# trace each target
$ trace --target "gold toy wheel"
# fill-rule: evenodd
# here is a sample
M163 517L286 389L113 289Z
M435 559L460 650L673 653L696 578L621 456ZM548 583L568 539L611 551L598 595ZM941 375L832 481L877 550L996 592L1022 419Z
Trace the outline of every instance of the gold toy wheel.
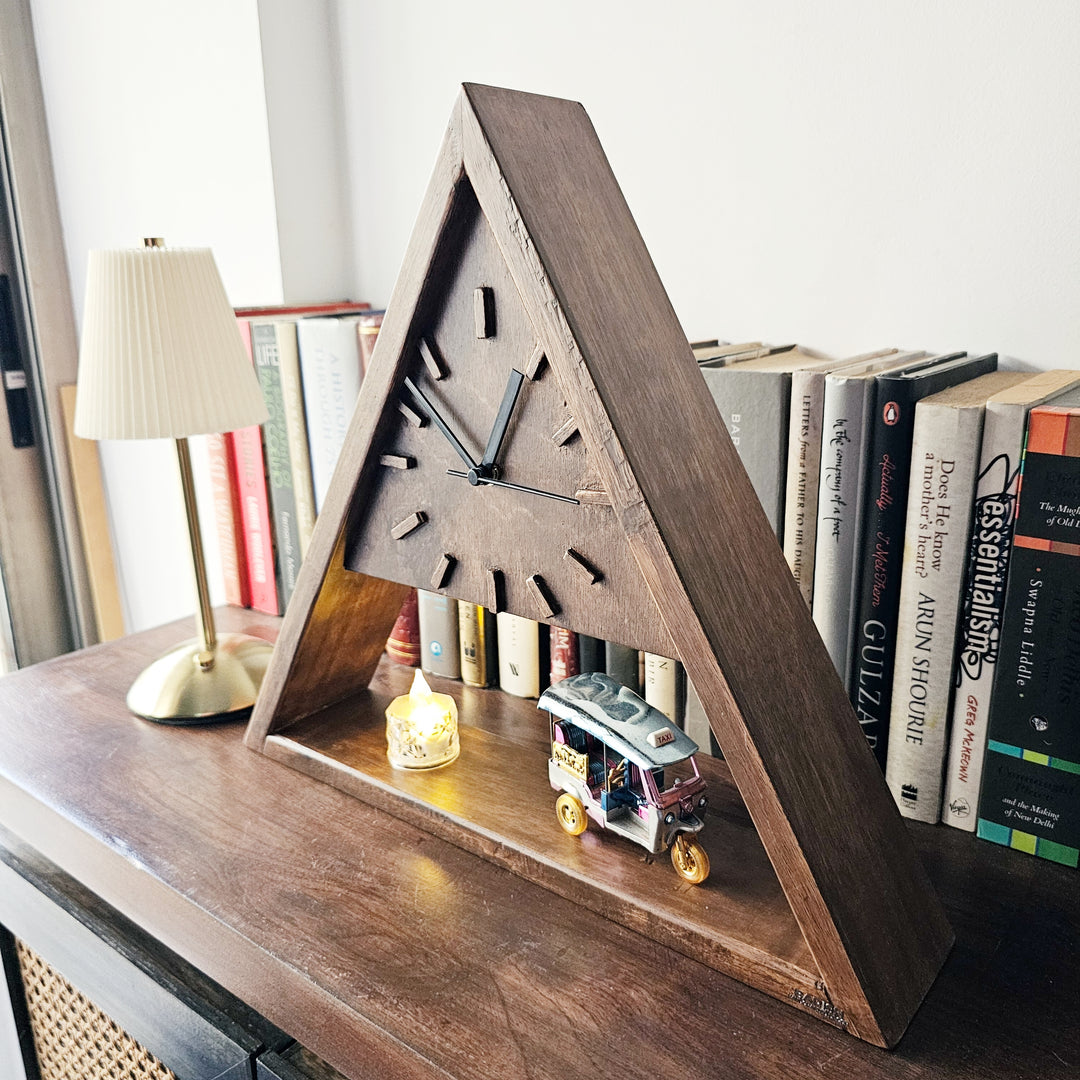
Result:
M570 835L576 836L585 831L587 824L587 818L583 805L580 800L570 793L564 793L557 799L555 808L557 817L562 828Z
M675 869L683 879L692 884L699 884L705 881L711 871L708 856L701 844L695 839L687 839L681 834L672 846L671 851L672 862Z

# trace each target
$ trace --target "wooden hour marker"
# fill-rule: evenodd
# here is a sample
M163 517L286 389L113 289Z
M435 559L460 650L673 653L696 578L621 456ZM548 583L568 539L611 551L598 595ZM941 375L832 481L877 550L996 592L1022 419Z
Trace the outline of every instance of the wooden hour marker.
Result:
M398 401L397 408L411 426L420 428L425 425L427 418L416 411L403 401Z
M474 310L475 332L478 339L493 338L496 332L494 296L492 288L488 286L479 286L474 291Z
M415 467L416 462L414 457L387 453L380 455L379 460L380 464L384 466L401 470L406 470Z
M437 380L443 379L447 372L446 366L441 357L434 343L425 338L419 338L418 347L421 357L428 372L432 379Z
M527 585L537 607L543 617L548 618L556 616L560 609L544 579L540 575L535 573L527 579Z
M598 505L611 506L611 501L610 496L606 491L598 489L580 489L575 492L575 497L581 505Z
M426 514L422 511L417 511L393 526L391 530L391 536L395 539L399 540L406 536L424 524L427 520Z
M444 553L439 558L431 576L430 582L433 589L440 589L444 586L451 576L457 561L455 557L449 554Z
M544 347L538 342L524 367L524 374L530 381L537 378L546 359Z
M484 606L494 613L504 610L505 604L505 585L503 573L500 569L492 567L487 570L486 594L487 594Z
M571 415L558 429L552 436L552 441L558 446L564 446L578 431L578 426L576 421Z
M602 573L594 566L579 552L571 548L564 553L564 559L590 584L595 584L603 579Z

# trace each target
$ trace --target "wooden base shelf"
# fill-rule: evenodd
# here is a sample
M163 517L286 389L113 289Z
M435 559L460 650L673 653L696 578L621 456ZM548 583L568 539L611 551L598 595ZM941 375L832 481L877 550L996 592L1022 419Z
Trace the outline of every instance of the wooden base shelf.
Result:
M688 885L675 874L667 855L650 856L634 843L591 826L580 838L568 837L557 824L554 812L555 795L547 780L548 720L533 701L428 675L433 691L450 694L459 704L462 752L457 762L443 768L412 772L391 768L386 755L384 709L394 696L407 693L414 670L383 659L370 689L266 739L265 754L508 869L556 893L768 993L831 1019L811 954L724 762L701 755L698 763L707 781L710 805L701 840L710 857L712 875L702 886Z

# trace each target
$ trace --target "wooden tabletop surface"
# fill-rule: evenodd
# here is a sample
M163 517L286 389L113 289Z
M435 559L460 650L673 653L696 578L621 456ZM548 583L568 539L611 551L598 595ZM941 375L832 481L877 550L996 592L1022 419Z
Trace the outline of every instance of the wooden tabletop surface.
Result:
M441 840L243 747L243 723L185 729L150 724L131 717L122 701L139 669L188 630L173 626L51 661L0 679L0 828L10 831L349 1077L590 1078L723 1077L930 1078L1075 1078L1080 1072L1080 892L1076 872L982 842L945 826L911 828L957 934L957 946L897 1050L880 1051ZM241 610L220 612L220 628L273 634L275 622Z

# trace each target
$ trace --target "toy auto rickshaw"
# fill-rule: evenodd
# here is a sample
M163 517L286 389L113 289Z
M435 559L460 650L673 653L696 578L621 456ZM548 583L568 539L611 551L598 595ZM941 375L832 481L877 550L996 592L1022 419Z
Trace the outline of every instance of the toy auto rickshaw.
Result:
M600 827L629 838L655 855L670 848L674 868L688 883L699 884L709 876L709 859L697 836L703 826L707 800L704 783L695 760L698 745L654 707L605 674L592 672L576 675L550 686L540 697L537 707L549 711L552 753L548 764L550 784L561 793L556 801L556 814L562 828L571 835L581 835L591 818Z

